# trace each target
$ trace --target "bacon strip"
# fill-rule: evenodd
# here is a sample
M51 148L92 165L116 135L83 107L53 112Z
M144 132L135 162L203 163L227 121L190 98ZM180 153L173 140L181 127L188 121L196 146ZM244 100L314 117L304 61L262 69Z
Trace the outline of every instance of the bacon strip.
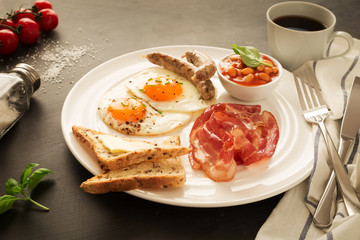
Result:
M223 103L219 103L211 106L203 112L195 122L190 134L190 145L193 151L189 153L189 157L191 165L194 169L203 169L207 176L216 181L228 181L232 180L236 172L236 165L241 164L248 165L260 160L272 157L275 151L279 136L279 129L275 118L270 112L266 111L261 112L261 105L247 105Z

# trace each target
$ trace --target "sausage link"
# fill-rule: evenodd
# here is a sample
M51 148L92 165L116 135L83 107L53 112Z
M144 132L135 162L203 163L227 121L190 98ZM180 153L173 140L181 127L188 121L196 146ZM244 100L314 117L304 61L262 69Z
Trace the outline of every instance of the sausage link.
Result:
M210 79L203 81L199 81L197 85L195 85L199 91L201 95L201 97L205 100L210 100L214 98L216 94L216 92L215 88L212 83Z
M180 75L184 77L191 82L196 86L201 96L205 100L209 100L215 97L215 89L212 83L209 79L199 80L202 78L198 78L196 73L197 73L198 68L194 65L181 59L179 59L163 53L155 52L157 53L148 54L144 57L152 63L163 67Z
M216 70L216 66L214 62L211 58L200 52L195 50L190 50L185 53L185 56L188 62L192 63L193 65L197 67L197 69L194 76L192 77L198 79L198 81L204 81L209 79L215 74Z
M196 70L196 67L189 63L185 61L160 52L156 52L154 53L148 54L144 57L152 63L163 67L180 75L184 77L188 80L192 82L192 78Z
M199 67L203 66L204 65L215 65L214 61L211 58L204 54L196 50L190 50L185 53L185 56L188 62L192 63L194 66Z

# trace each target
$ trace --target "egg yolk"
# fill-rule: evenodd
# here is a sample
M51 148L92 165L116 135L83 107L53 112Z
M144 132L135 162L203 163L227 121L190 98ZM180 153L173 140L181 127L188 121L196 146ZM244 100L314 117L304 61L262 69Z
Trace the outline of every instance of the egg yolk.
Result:
M143 90L146 95L150 98L156 101L169 101L175 99L182 94L183 90L181 85L182 84L172 79L164 78L156 78L154 79L149 79L147 83L145 85Z
M135 99L131 98L121 98L123 99L118 99L113 101L109 106L106 111L111 114L114 119L120 122L138 122L142 120L145 116L146 112L147 112L146 107L143 103Z

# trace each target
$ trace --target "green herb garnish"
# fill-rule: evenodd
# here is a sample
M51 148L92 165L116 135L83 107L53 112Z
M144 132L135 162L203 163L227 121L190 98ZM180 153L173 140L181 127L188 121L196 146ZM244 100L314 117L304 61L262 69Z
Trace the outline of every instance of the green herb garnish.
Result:
M232 45L233 50L236 54L240 55L242 60L248 67L255 68L260 65L263 64L271 67L274 65L267 63L264 62L260 53L255 47L249 46L238 46L235 44Z
M20 200L27 200L31 202L44 210L49 211L50 209L35 201L30 197L30 192L38 185L42 178L48 174L53 172L45 168L38 168L31 174L33 168L38 166L40 164L32 163L26 166L20 178L20 184L14 178L10 178L5 182L6 195L0 196L0 215L10 209L15 201ZM14 196L17 194L21 194L25 197L20 197ZM27 188L27 191L24 190Z

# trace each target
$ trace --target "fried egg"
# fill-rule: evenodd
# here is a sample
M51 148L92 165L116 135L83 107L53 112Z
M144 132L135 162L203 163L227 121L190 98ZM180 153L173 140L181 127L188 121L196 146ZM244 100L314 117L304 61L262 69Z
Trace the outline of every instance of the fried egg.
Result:
M195 112L206 109L209 106L215 102L213 101L206 101L202 99L200 94L195 86L185 78L169 70L158 67L152 67L141 72L129 80L126 86L136 97L142 99L157 110L171 112Z
M100 99L98 107L98 113L101 119L109 126L121 133L131 135L157 135L166 133L174 129L187 123L193 115L188 113L166 112L162 112L155 109L145 102L129 94L124 84L118 84Z

